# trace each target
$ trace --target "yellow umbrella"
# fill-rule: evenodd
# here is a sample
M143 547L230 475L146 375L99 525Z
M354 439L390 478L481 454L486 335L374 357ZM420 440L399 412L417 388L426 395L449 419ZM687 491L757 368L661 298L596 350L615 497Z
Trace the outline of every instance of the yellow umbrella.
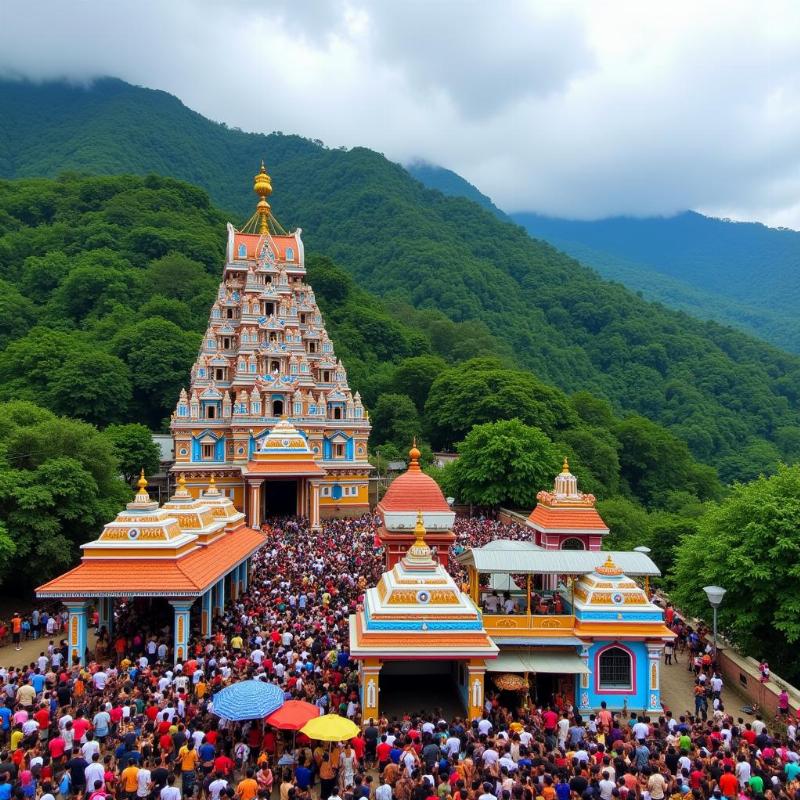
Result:
M331 742L346 741L356 736L360 731L359 727L350 720L335 713L331 713L312 719L301 728L301 732L311 739Z

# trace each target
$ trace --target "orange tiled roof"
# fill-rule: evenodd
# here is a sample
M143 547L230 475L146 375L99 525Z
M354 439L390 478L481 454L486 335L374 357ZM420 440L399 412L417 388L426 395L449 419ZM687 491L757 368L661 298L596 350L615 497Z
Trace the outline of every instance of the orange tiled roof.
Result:
M221 537L207 546L199 548L180 558L109 558L85 559L70 571L37 588L37 596L76 597L155 595L160 596L183 595L199 595L236 565L264 544L265 536L258 531L243 527Z
M528 518L535 526L545 530L582 530L607 531L608 528L597 511L594 507L578 508L553 508L538 504Z
M289 247L293 248L294 254L292 261L298 262L298 248L296 239L294 235L278 235L272 234L268 240L275 250L277 250L277 257L281 260L285 260L286 249ZM256 250L259 242L265 238L262 234L235 232L234 245L235 249L234 253L238 253L238 246L242 243L246 244L247 248L247 258L256 258Z
M305 461L269 462L264 462L250 461L247 465L247 474L268 475L276 475L321 476L326 474L325 470L312 460L303 460Z
M435 480L426 474L416 465L412 463L408 470L393 481L378 506L381 510L391 512L451 512L441 490Z

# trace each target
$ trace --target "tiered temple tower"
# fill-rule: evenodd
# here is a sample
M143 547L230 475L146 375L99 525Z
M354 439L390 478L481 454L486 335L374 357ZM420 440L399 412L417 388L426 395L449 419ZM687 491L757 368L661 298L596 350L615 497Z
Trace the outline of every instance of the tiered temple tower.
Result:
M182 390L171 423L175 452L174 471L186 474L188 490L196 495L214 473L217 487L246 512L249 526L256 527L271 514L298 514L309 517L316 528L324 517L361 514L368 509L368 476L372 468L367 459L368 415L357 392L351 393L343 363L336 358L311 287L304 282L305 270L301 228L287 234L272 216L268 198L272 191L271 180L263 164L253 183L259 199L256 212L240 231L229 224L225 266L204 339L192 370L190 388Z

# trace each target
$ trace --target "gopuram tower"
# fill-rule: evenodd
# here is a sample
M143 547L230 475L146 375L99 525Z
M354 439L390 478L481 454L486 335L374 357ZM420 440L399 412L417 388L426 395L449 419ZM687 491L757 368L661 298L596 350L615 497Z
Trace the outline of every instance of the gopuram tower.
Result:
M216 485L246 515L249 526L257 527L268 517L281 514L306 516L317 529L323 517L358 515L369 509L367 443L371 424L358 392L351 393L343 364L336 357L311 287L305 283L304 251L300 228L287 234L270 212L271 179L262 163L253 188L259 198L254 216L239 230L228 224L226 256L223 274L198 356L191 370L190 386L181 391L171 422L175 456L173 471L185 474L187 489L196 496L214 474Z

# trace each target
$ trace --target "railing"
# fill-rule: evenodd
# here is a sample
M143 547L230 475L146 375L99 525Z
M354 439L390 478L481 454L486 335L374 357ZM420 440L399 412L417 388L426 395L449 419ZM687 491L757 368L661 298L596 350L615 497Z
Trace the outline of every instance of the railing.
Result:
M517 615L483 614L483 621L486 632L493 636L507 636L511 634L526 634L547 635L552 632L570 632L574 631L575 618L573 614L551 615L533 615L521 614Z

